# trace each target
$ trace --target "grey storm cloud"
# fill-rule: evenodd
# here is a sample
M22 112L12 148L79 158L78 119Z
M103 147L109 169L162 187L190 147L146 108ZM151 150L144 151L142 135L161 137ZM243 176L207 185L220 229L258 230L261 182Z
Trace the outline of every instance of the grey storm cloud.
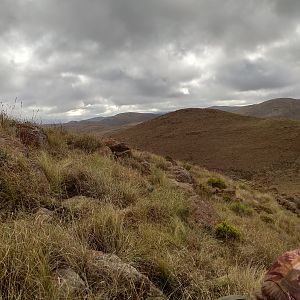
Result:
M300 86L297 82L300 72L300 2L296 0L209 0L63 0L0 0L0 101L11 102L17 97L22 101L24 114L38 108L43 119L67 119L84 118L100 114L111 114L123 111L163 111L192 106L200 107L218 104L245 104L280 96L298 97Z

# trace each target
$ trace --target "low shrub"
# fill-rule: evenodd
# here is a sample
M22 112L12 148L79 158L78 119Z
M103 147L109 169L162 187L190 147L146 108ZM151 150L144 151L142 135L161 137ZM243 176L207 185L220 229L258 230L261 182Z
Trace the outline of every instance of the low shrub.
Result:
M227 186L224 180L223 180L219 178L210 178L209 180L208 178L207 184L214 188L224 189L228 187Z
M215 230L216 236L221 239L231 239L236 240L240 238L241 234L238 228L231 224L226 221L224 221L216 225Z

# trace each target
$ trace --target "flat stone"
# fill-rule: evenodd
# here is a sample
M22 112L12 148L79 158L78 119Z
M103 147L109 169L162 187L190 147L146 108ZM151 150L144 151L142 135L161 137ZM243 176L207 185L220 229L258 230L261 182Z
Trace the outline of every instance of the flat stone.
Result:
M73 269L69 268L63 268L61 269L57 269L55 272L55 276L57 280L57 285L61 292L68 295L82 293L86 291L87 287L85 283L81 278Z

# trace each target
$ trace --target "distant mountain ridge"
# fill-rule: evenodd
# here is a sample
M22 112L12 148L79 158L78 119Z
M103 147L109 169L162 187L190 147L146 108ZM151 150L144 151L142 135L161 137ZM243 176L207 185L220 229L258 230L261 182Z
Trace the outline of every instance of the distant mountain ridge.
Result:
M103 117L101 116L79 121L73 121L63 124L64 127L69 130L74 131L81 133L94 133L99 135L103 135L122 129L124 129L155 118L162 114L147 113L127 112L125 113L121 113L113 116L107 117Z
M300 120L300 99L286 98L277 98L273 99L260 103L251 105L243 106L215 106L211 107L211 108L229 112L233 112L238 114L262 118L276 118L283 119Z

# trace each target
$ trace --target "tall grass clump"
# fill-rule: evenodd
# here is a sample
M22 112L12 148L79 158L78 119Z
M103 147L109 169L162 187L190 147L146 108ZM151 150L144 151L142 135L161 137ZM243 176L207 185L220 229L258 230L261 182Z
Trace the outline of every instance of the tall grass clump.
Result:
M77 235L94 250L102 251L106 253L114 253L119 255L121 254L130 248L130 241L129 236L124 227L124 214L116 209L110 205L105 205L100 208L95 212L93 216L85 219L81 220L76 228Z

